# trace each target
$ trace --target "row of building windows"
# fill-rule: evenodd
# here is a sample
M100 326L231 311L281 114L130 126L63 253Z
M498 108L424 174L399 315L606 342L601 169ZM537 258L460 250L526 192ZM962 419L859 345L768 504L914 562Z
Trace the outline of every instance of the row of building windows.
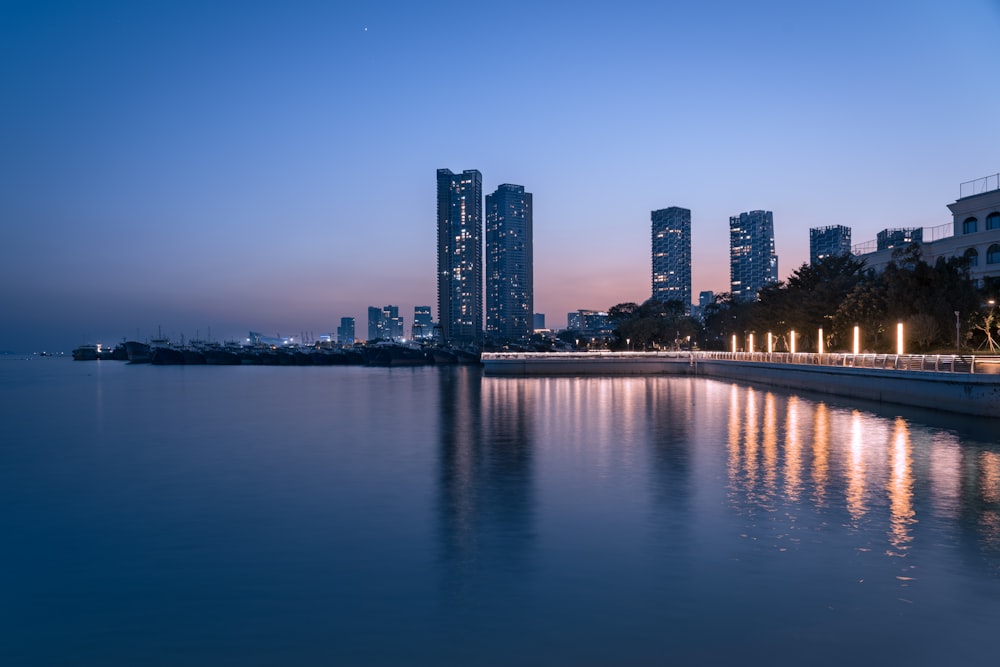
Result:
M1000 229L1000 212L992 212L986 218L986 230ZM963 221L963 234L974 233L978 231L978 219L974 217L969 217Z
M991 244L987 250L986 261L987 265L1000 264L1000 244ZM979 252L974 248L970 248L965 253L965 255L969 260L972 267L978 266Z

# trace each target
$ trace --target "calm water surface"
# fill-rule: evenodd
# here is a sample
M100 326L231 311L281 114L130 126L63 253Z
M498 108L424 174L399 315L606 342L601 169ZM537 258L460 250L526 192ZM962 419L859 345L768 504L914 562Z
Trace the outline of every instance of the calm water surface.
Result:
M487 378L468 368L159 367L52 359L0 360L0 665L332 665L997 664L1000 617L1000 451L996 420L974 420L847 403L695 378Z

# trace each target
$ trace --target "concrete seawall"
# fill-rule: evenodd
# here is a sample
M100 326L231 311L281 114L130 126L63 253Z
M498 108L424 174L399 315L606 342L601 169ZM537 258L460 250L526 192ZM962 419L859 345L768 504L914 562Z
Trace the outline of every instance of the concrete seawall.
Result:
M720 378L840 396L942 410L971 415L1000 417L1000 376L936 372L769 363L695 359L693 373L701 377Z
M721 358L711 353L674 353L484 354L482 359L486 374L491 376L572 375L685 375L738 381L804 391L988 417L1000 417L1000 375L955 371L959 366L957 358L952 358L949 364L935 362L921 367L948 367L949 371L909 370L913 359L882 359L882 367L805 363L761 361L761 355L727 355L733 358Z

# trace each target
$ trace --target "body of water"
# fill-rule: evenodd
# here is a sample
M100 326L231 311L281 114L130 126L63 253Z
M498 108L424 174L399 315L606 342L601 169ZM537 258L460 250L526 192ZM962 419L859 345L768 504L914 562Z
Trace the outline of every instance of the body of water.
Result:
M996 422L840 402L695 377L486 378L475 368L130 366L122 362L0 360L0 665L332 665L997 664L996 628L1000 627L1000 451Z

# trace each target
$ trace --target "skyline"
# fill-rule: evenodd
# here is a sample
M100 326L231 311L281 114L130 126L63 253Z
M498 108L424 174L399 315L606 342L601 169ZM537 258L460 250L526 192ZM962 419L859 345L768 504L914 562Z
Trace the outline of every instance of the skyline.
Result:
M809 259L809 227L849 225L857 245L892 227L932 227L946 223L960 183L1000 171L1000 137L989 130L1000 95L979 66L1000 23L1000 4L983 0L942 7L934 3L844 3L834 11L785 2L694 7L629 2L603 7L509 3L503 13L457 4L328 7L316 2L267 7L235 5L15 2L0 7L1 80L11 103L0 109L0 213L4 240L0 248L0 350L69 350L82 342L113 342L136 332L234 337L254 331L333 333L341 316L363 321L368 305L398 304L403 313L435 300L433 171L443 166L481 171L485 193L504 183L518 183L534 194L534 307L557 329L569 311L649 298L649 214L673 206L691 209L692 293L728 290L728 219L746 210L773 210L781 280ZM497 96L497 81L510 72L518 97Z

